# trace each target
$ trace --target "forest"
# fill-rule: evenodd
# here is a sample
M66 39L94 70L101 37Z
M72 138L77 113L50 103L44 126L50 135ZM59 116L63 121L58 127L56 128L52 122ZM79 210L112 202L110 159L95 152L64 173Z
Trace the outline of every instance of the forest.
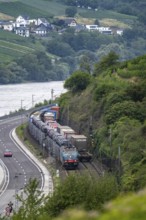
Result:
M90 140L89 147L93 154L114 173L120 183L120 188L124 191L136 191L142 189L146 184L145 168L146 130L146 72L145 67L146 55L128 61L120 62L118 56L115 52L111 52L100 61L101 62L95 64L92 74L89 70L90 66L85 63L84 67L75 72L66 80L64 85L69 91L68 93L61 96L60 103L62 111L62 123L66 124L67 123L76 131L86 134ZM69 115L67 118L66 116L69 108ZM67 122L68 117L71 119Z

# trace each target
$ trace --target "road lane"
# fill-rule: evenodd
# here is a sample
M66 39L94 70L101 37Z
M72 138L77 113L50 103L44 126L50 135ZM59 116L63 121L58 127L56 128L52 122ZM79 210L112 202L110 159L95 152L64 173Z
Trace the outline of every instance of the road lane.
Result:
M11 133L14 128L21 124L22 120L22 116L19 117L6 119L7 120L0 121L0 157L5 164L9 171L9 181L6 183L8 184L7 188L3 193L0 198L0 213L2 213L4 209L10 201L16 202L15 198L16 192L17 191L22 190L29 180L30 176L32 178L37 178L39 181L40 188L42 186L43 176L41 171L34 163L34 162L29 159L27 155L23 153L15 142L12 140ZM13 154L12 158L7 158L3 156L3 153L6 148L9 148L13 153ZM23 121L27 119L24 116Z

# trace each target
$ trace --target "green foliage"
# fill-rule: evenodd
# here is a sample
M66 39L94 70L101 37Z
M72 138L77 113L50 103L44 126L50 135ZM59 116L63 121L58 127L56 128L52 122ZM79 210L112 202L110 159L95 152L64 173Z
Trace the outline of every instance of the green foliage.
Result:
M70 92L62 101L63 105L61 106L64 117L65 117L67 110L67 106L71 106L70 115L70 123L74 125L75 128L79 127L85 134L89 134L89 126L87 120L92 114L92 122L94 141L94 151L95 157L98 157L102 163L109 167L112 163L112 168L117 176L117 161L119 161L119 155L118 151L120 148L121 173L120 182L122 190L126 191L131 190L138 190L146 184L145 171L146 153L145 135L146 131L145 127L146 113L146 94L145 90L146 86L146 82L140 74L137 78L125 79L119 76L116 71L112 73L107 67L107 71L102 71L100 75L92 78L95 80L91 80L90 87L87 87L84 93L78 93L78 96L72 96ZM143 68L143 63L145 66L145 55L136 59L118 64L116 64L116 70L130 68L131 72L132 72L135 66L138 72ZM82 127L79 115L82 115L85 120L82 121ZM83 115L83 109L85 110Z
M45 53L46 52L37 51L34 53L32 53L28 55L24 56L17 60L16 61L16 62L21 64L22 68L23 68L27 71L27 75L26 80L31 81L47 81L51 78L48 70L51 70L52 68L51 60L50 59Z
M145 96L146 98L146 82L142 82L142 83L130 85L126 90L127 95L134 101L136 102L139 101L141 102L144 98Z
M68 105L68 101L70 98L69 92L67 93L61 94L60 98L59 99L59 106L65 107L66 105L67 103Z
M124 78L139 77L145 80L146 76L146 70L145 72L146 64L146 56L144 55L145 56L141 56L134 59L126 62L125 66L122 67L117 70L118 75Z
M92 62L89 57L90 56L85 55L81 57L80 62L80 68L81 70L90 74L91 72L91 70L92 66L91 68Z
M62 42L56 42L56 40L51 40L53 41L49 41L47 45L47 48L48 52L49 52L58 56L62 57L69 56L74 54L74 52L71 47L67 44Z
M146 210L144 205L146 197L145 194L145 190L141 192L136 194L127 194L126 196L120 197L115 200L108 205L105 210L105 213L99 217L99 220L115 220L119 219L124 220L144 220L145 218Z
M119 57L115 52L111 51L108 55L103 57L99 63L95 65L94 75L98 75L105 70L109 69L107 68L112 68L113 72L116 67L117 63L118 64L117 60L118 62Z
M123 98L125 92L124 91L125 88L127 88L127 83L123 81L121 81L113 75L112 79L111 76L112 75L108 73L108 71L102 73L103 76L98 78L99 79L95 80L96 84L94 94L94 99L97 101L101 100L102 98L106 97L107 101L109 101L109 102L105 104L107 105L111 103L112 104L115 102L115 104L118 100L116 102L116 97L120 99L120 96L122 100L124 97ZM115 100L112 101L112 96ZM126 100L126 97L125 98Z
M12 215L12 220L29 220L34 219L32 220L38 219L38 216L40 216L42 212L42 210L43 204L45 200L44 196L41 191L37 189L39 184L37 180L35 179L30 179L28 185L27 184L24 190L24 195L17 195L17 197L18 201L22 204L21 205L18 211L19 212L14 213L13 217Z
M21 66L18 66L17 63L14 62L7 65L8 66L2 65L0 65L0 83L4 84L13 83L19 83L23 82L26 78L27 77L27 73L25 69L21 68Z
M114 91L109 93L110 94L106 93L107 94L105 103L104 107L106 111L107 110L108 111L111 107L112 106L117 103L120 103L126 100L128 100L126 101L130 100L130 98L126 92L121 90L120 89L118 93L115 89Z
M64 182L58 186L54 193L52 197L51 196L46 204L45 209L48 214L52 216L55 216L59 214L64 210L67 208L79 207L77 206L83 207L88 210L93 210L102 207L105 201L107 201L115 197L118 193L118 189L117 184L115 180L112 176L106 176L102 178L97 181L96 179L92 179L87 175L80 176L76 175L70 175Z
M86 89L90 82L91 76L89 74L78 70L79 71L74 72L65 82L64 87L72 91L73 92L79 92Z
M125 115L131 118L132 120L132 118L137 119L141 121L144 121L145 117L142 112L139 105L132 101L125 101L121 103L118 103L112 106L109 112L108 109L105 114L105 117L107 124L111 124L113 123L121 117L125 116Z
M65 13L67 17L74 17L77 12L77 8L75 7L68 7L67 9L66 7Z

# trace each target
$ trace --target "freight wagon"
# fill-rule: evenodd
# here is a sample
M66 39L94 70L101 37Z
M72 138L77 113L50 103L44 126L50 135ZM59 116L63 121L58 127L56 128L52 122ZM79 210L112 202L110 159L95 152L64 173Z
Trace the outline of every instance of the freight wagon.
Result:
M92 154L88 152L87 142L87 138L86 136L77 134L71 127L65 125L61 125L57 122L59 119L59 107L55 105L51 105L49 108L49 106L45 108L40 109L40 111L35 112L34 111L30 117L29 124L29 129L30 133L39 143L42 147L44 145L47 150L51 156L53 156L55 159L60 161L62 165L63 166L67 169L70 168L74 169L77 168L79 161L91 161L92 157Z
M76 147L76 148L78 152L78 157L80 161L86 161L90 162L92 158L92 154L88 152L87 141L87 137L83 135L76 134L76 133L71 127L67 126L59 126L57 129L60 134L64 135L64 136L69 142L69 144L75 147Z
M61 162L62 166L63 166L67 169L73 169L77 168L79 162L78 157L78 153L75 147L74 147L70 145L68 140L61 134L57 132L54 128L49 126L47 122L47 124L42 121L38 115L32 114L29 120L29 126L28 126L30 134L36 139L41 146L45 146L46 150L57 160Z
M78 155L79 160L82 161L86 161L90 162L92 158L92 154L88 152L87 143L87 137L83 135L80 135L74 134L70 136L69 140L71 144L77 148L79 154Z

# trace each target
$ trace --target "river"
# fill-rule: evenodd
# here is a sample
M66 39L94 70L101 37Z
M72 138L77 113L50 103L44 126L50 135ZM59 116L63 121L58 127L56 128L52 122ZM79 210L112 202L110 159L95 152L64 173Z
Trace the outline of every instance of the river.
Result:
M17 84L1 85L0 86L0 116L3 116L20 109L22 108L27 110L33 106L37 103L43 102L45 100L49 100L53 98L54 99L59 96L66 91L63 86L64 82L62 81L52 81L54 82L36 83Z

